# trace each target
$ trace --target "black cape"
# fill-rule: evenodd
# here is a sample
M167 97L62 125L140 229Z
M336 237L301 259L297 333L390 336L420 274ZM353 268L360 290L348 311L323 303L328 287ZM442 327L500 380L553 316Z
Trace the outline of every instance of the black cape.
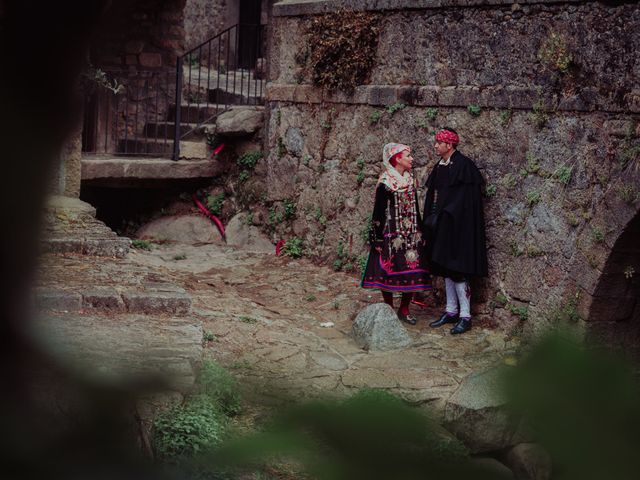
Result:
M439 191L435 207L434 199L437 165L432 170L425 184L426 190L425 206L423 211L425 220L432 213L439 216L435 227L426 233L427 252L431 273L442 276L448 276L452 273L482 277L487 276L487 265L485 229L482 198L483 178L473 161L456 150L452 155L449 170L449 180Z

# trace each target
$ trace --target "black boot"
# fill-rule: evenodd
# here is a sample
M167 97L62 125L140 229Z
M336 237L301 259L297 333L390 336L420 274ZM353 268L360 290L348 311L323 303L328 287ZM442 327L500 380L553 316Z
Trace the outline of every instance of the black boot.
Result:
M452 315L450 315L446 312L442 314L442 315L439 319L430 323L429 326L433 328L437 328L449 323L454 323L458 322L459 318L458 314Z
M471 319L469 318L461 318L459 321L450 331L451 334L461 334L471 329Z

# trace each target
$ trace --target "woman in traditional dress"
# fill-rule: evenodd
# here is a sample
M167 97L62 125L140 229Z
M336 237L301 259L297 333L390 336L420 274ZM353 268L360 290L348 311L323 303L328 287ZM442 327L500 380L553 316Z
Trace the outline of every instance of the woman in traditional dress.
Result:
M409 307L414 293L432 289L423 246L422 223L417 201L417 191L411 170L413 160L409 146L389 142L383 149L383 161L384 169L378 180L375 196L375 202L369 239L371 249L361 284L363 288L381 290L384 302L393 307L393 292L402 292L398 316L402 321L415 325L417 319L409 314Z

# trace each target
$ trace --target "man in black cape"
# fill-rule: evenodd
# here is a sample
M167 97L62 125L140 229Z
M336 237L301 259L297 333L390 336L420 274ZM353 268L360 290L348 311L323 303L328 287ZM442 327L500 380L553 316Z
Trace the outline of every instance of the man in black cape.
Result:
M487 275L487 264L484 220L482 200L483 177L472 160L457 151L459 137L454 130L446 128L437 133L434 146L435 152L441 159L431 172L426 182L426 196L424 210L424 223L426 236L427 252L431 274L445 277L446 297L447 301L446 310L438 320L430 323L430 327L439 327L448 323L457 323L451 330L452 335L463 333L471 328L470 295L469 279L473 277L483 277Z

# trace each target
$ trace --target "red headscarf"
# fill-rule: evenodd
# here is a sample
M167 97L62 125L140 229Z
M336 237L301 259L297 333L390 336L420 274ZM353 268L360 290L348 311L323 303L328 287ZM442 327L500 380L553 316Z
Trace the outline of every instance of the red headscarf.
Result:
M455 146L459 143L459 136L455 133L448 130L442 130L437 133L435 137L436 141L451 144Z

